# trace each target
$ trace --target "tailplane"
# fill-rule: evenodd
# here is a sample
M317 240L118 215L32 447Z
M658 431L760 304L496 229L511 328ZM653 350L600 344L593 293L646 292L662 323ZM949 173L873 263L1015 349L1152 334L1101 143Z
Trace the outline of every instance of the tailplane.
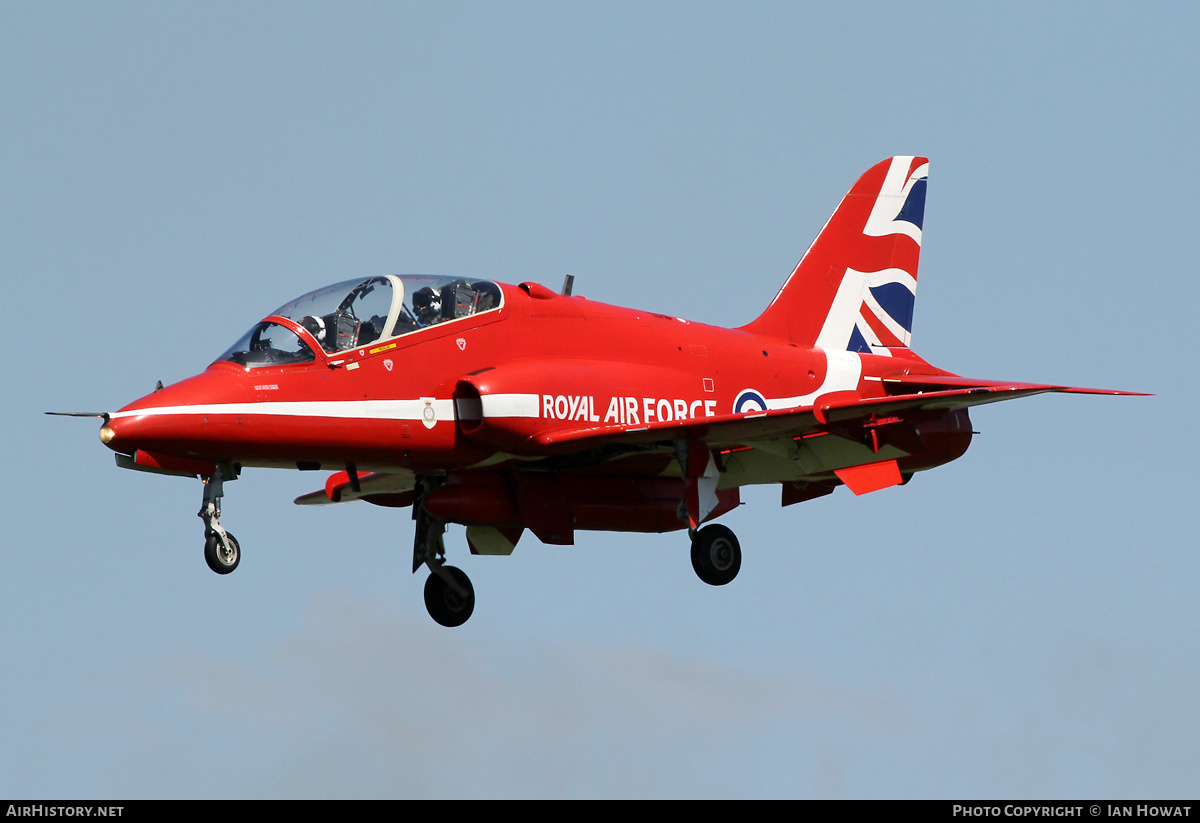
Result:
M923 157L895 156L870 168L847 194L765 312L742 330L802 345L816 345L828 350L886 354L893 348L907 348L910 344L929 162Z

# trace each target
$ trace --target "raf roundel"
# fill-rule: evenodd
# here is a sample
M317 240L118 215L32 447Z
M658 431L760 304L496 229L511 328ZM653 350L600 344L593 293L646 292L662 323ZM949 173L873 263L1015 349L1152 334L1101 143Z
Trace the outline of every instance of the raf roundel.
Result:
M753 389L745 389L738 393L733 405L733 414L739 414L758 411L764 412L768 409L767 402L761 393Z

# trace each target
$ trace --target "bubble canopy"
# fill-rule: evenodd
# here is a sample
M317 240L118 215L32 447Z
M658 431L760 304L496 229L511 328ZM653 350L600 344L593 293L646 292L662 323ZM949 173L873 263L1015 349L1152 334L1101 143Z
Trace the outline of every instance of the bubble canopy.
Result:
M283 305L267 316L285 318L306 329L326 354L334 354L418 331L428 327L501 308L504 295L498 285L490 281L469 281L465 279L424 275L385 275L343 281L308 293ZM252 368L287 365L314 361L317 354L303 338L286 325L267 319L254 326L217 359Z

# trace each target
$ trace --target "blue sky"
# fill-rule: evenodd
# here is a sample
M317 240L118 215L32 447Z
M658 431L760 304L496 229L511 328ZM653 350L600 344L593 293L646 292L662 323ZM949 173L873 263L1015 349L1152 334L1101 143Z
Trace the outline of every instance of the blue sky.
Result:
M1200 787L1200 644L1194 523L1197 373L1186 348L1194 335L1199 11L1182 4L975 5L635 4L7 3L0 7L0 291L9 314L3 407L10 444L2 489L5 571L0 581L0 797L582 796L849 797L1194 797ZM238 573L221 579L203 565L199 482L118 471L90 421L43 417L43 410L113 410L154 387L196 373L266 312L307 290L362 274L425 272L558 284L575 274L576 294L724 325L744 324L764 308L845 191L868 166L895 153L932 159L913 347L931 362L965 375L1151 391L1151 398L1043 396L974 410L975 441L965 458L899 487L856 499L848 492L781 510L776 489L750 490L728 517L746 553L738 580L718 591L694 579L683 537L583 533L574 547L546 547L527 537L510 558L467 558L461 528L450 532L450 556L470 574L479 597L472 621L452 632L432 624L408 567L412 525L406 514L360 504L308 510L290 503L322 477L258 469L227 488L224 519L246 552Z

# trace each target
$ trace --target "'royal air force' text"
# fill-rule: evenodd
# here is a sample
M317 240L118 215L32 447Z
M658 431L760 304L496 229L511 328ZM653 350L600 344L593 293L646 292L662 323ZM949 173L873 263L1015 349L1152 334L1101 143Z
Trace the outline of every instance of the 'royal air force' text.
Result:
M655 422L664 422L716 416L716 400L699 400L689 401L681 399L622 397L611 397L603 418L598 415L594 397L589 395L570 396L542 394L541 417L551 419L609 423L619 425L645 425Z

